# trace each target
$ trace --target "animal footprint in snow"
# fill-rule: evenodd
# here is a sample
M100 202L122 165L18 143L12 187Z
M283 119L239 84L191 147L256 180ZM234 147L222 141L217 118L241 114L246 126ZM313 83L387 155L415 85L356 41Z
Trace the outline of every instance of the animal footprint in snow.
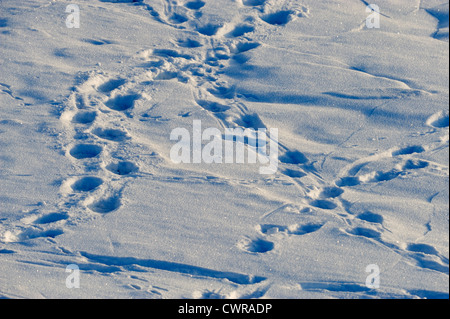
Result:
M420 244L415 243L411 243L407 245L407 250L413 252L417 252L430 255L439 255L439 253L433 246L426 244L418 243Z
M189 9L192 10L199 10L204 7L206 3L204 1L198 0L196 1L191 1L187 2L184 6Z
M208 24L202 25L197 27L197 32L203 35L208 36L213 36L217 34L219 30L223 27L223 24L209 23Z
M242 4L246 6L253 7L260 6L266 3L267 0L242 0Z
M310 205L314 207L323 209L327 210L331 210L337 208L337 204L329 200L323 199L316 199L311 202Z
M203 46L201 42L191 38L183 38L185 39L180 39L177 41L177 45L184 48L198 48Z
M106 106L113 110L118 111L125 111L134 107L136 102L141 96L138 94L130 94L126 95L119 95L109 100L105 103Z
M189 19L186 15L185 15L181 13L173 13L168 19L170 23L175 24L182 24L190 20Z
M266 13L260 16L261 20L269 24L277 26L282 26L286 25L293 20L298 17L308 17L309 11L308 7L302 6L298 6L294 8L282 9L278 11L274 11L269 13Z
M44 230L36 228L31 228L27 230L26 230L18 236L18 241L23 240L27 240L39 238L54 238L64 233L62 229L52 229Z
M117 175L121 175L122 176L131 174L138 171L140 169L134 163L126 161L122 161L117 163L112 163L107 166L106 169L113 173Z
M291 10L284 10L282 11L275 12L273 13L265 14L261 16L261 19L267 23L273 25L281 25L279 26L285 25L290 22L295 14L295 11Z
M170 80L174 79L178 77L178 72L165 71L161 71L155 78L155 80L161 80L163 81Z
M262 45L261 44L256 42L249 42L245 41L247 42L240 42L232 46L231 45L231 49L232 53L237 54L241 54L255 49Z
M103 184L103 180L101 178L93 177L83 177L72 184L71 187L74 191L79 192L89 192L97 188L101 185Z
M383 216L380 215L369 211L367 211L358 215L357 218L358 218L367 222L381 224L383 224L384 219Z
M426 161L413 159L409 159L402 165L402 169L407 170L413 170L425 168L429 166L430 164L430 163Z
M261 238L252 239L250 238L244 238L237 244L238 248L239 248L244 251L251 253L266 253L274 249L274 243Z
M95 111L84 111L82 112L78 112L77 115L76 113L72 119L72 123L81 124L90 124L95 121L97 114Z
M34 222L34 224L49 224L59 222L57 221L67 220L69 217L67 213L49 213L49 214L38 217Z
M204 100L200 100L196 103L204 109L211 112L215 113L219 113L224 112L230 109L230 107L216 102L208 101Z
M235 37L240 37L248 33L255 31L255 27L251 25L247 24L241 24L239 25L238 25L231 31L230 36Z
M312 199L313 199L310 203L311 206L318 208L327 210L331 210L336 208L339 206L331 200L340 196L344 193L344 190L338 187L325 187L325 188L314 191L312 195ZM319 192L318 194L316 193Z
M393 152L392 153L393 156L397 156L408 155L417 153L421 153L425 152L425 148L419 145L413 145L415 146L410 146L403 148L400 149Z
M103 93L108 93L118 88L127 82L125 81L127 80L120 78L116 78L118 79L111 79L98 87L98 90Z
M448 111L442 111L431 116L426 122L427 125L436 128L448 128L449 126L449 115Z
M117 196L112 196L105 199L101 199L96 201L88 206L91 210L98 213L105 214L110 213L116 210L121 206L121 202L119 197Z
M356 228L349 230L347 233L352 235L369 238L370 239L381 239L381 233L377 230L365 227L356 227Z
M130 136L128 136L127 132L117 129L111 129L97 128L91 132L100 138L112 141L119 142L124 141L130 139Z
M281 171L283 174L292 178L301 178L305 176L307 176L307 174L299 170L289 169L285 169Z
M280 160L282 163L289 164L295 164L295 165L308 163L309 160L308 159L304 154L299 151L289 151L284 154L285 155L280 156Z
M361 184L361 180L356 176L347 176L349 177L344 177L340 179L335 184L341 187L349 187L356 186Z
M325 187L322 191L320 195L321 198L335 198L341 196L344 192L344 190L338 187Z

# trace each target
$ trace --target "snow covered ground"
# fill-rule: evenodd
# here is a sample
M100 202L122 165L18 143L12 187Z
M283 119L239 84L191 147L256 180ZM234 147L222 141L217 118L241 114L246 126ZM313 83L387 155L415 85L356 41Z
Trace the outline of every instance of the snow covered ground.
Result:
M52 0L0 0L0 297L14 298L449 298L449 129L448 0L376 0L380 13L368 10L364 0ZM276 174L260 174L261 163L175 163L170 153L177 141L169 139L174 129L184 129L192 134L195 121L224 133L226 128L278 129L278 158Z

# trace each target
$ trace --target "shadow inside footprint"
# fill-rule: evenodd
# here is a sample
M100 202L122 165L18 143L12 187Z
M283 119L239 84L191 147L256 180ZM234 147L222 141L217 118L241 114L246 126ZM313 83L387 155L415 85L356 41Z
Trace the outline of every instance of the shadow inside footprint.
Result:
M140 95L136 94L131 94L129 95L120 95L112 99L111 99L105 103L106 106L113 110L120 111L125 111L129 109L134 107L136 100L140 98Z
M290 164L304 164L308 162L308 158L302 153L299 151L289 151L284 154L284 155L280 157L280 161L283 163Z
M169 80L174 79L178 77L178 73L177 72L163 71L162 70L155 78L155 80Z
M259 225L259 228L260 232L266 235L270 235L275 234L281 232L288 232L288 227L284 226L269 224L262 224L264 225Z
M110 129L96 128L93 132L95 135L103 139L114 141L118 142L130 139L126 132L123 131L118 129Z
M116 89L126 83L126 80L124 79L119 78L117 79L112 79L104 83L98 87L99 92L108 93Z
M344 187L348 186L346 187L356 186L361 184L359 177L356 177L350 176L348 177L344 177L337 181L336 184L337 186Z
M235 49L234 47L233 53L238 54L244 53L252 50L257 48L262 44L255 42L241 42L237 44L236 43Z
M177 41L177 43L180 47L189 48L197 48L202 46L202 45L199 41L189 38L185 39L181 39Z
M9 24L7 19L5 18L0 18L0 28L7 27Z
M285 25L289 22L290 22L292 18L293 12L289 10L284 10L286 11L281 11L264 15L260 18L264 21L269 24L274 25Z
M103 184L103 180L101 178L93 177L84 177L75 182L71 187L74 191L81 192L88 192L93 190Z
M357 227L349 231L349 233L358 236L360 236L368 238L380 239L381 235L381 233L375 230L369 228L361 227Z
M315 200L311 202L311 205L315 207L327 210L331 210L336 208L338 206L335 203L327 200Z
M297 170L289 169L285 169L281 172L284 174L292 178L301 178L307 175L306 173Z
M371 182L384 182L392 180L402 174L402 172L397 170L393 170L386 172L382 172L380 171L375 173L375 175L373 179L369 180Z
M96 118L97 114L95 111L87 111L85 112L80 112L75 115L72 120L73 123L84 124L89 124L93 122Z
M231 36L235 37L239 37L242 36L247 33L253 32L255 29L254 27L250 25L243 24L235 27L235 29L231 32Z
M170 22L174 24L181 24L187 22L189 19L185 16L180 14L174 13L169 19Z
M69 217L67 213L50 213L39 218L34 221L35 224L47 224L57 222L61 220L67 220Z
M414 160L410 159L406 161L403 167L403 169L409 169L411 170L416 169L420 169L425 168L429 166L429 163L425 161L419 160Z
M218 24L214 24L210 23L203 26L198 27L197 30L199 33L208 36L212 36L216 35L219 29L222 28L222 25Z
M219 113L224 112L230 109L230 107L216 102L208 101L204 100L200 100L196 103L204 109L211 112L215 113Z
M132 173L136 172L140 169L134 163L126 161L121 161L123 162L113 163L109 164L106 168L107 169L111 172L117 175L122 175L120 176L128 175Z
M413 145L415 146L411 146L403 148L393 152L392 155L395 156L404 155L408 155L416 153L421 153L425 152L425 150L422 146L418 145Z
M357 217L360 219L368 222L382 224L384 219L382 218L384 217L378 214L367 211L365 212L360 214Z
M266 240L260 239L250 240L252 239L244 239L239 245L242 249L248 252L255 253L265 253L271 251L274 247L274 243L271 242Z
M323 225L324 224L318 224L310 223L312 224L301 225L294 229L290 230L289 231L290 234L299 235L303 235L314 232L320 229Z
M426 254L431 255L439 255L439 252L432 246L427 244L415 243L411 243L407 245L407 250L413 252L417 252Z
M449 115L447 114L439 114L435 116L429 119L429 125L436 128L444 128L449 127Z
M90 209L95 212L105 214L109 213L119 208L121 204L120 199L120 198L116 196L113 196L106 199L103 199L96 202L90 205L89 206Z
M334 187L325 187L321 193L320 197L321 196L323 198L334 198L338 197L344 193L344 190L340 189L342 188Z
M199 1L191 1L186 3L185 6L187 8L193 10L198 10L205 6L205 2L203 1L197 0Z
M265 0L243 0L243 4L246 6L259 6L265 3L267 1Z
M64 233L63 230L59 229L49 229L51 230L42 231L38 231L34 230L24 233L23 236L28 239L43 238L54 238Z
M261 233L267 235L271 235L279 233L285 233L289 235L303 235L315 232L322 228L324 224L322 223L307 223L309 224L298 225L284 226L268 224L260 225L259 229Z

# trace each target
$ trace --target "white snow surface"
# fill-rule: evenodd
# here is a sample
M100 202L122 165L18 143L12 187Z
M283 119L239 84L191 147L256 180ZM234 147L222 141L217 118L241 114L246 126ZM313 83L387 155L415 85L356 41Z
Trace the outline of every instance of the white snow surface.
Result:
M14 298L448 298L449 290L449 93L448 0L376 0L381 12L379 28L367 28L367 1L355 0L120 0L0 0L0 298ZM279 133L279 161L277 174L261 176L258 164L175 164L170 157L170 132L177 127L192 131L194 120L201 120L202 128L277 128ZM80 11L80 28L66 27L67 5L78 4ZM80 288L68 288L66 266L74 264L80 268ZM379 268L379 288L366 284L371 264Z

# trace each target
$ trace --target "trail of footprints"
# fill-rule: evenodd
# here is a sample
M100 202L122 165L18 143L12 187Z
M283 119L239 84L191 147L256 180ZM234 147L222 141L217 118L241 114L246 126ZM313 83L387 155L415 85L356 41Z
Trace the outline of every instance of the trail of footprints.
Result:
M119 155L115 160L110 156L118 152L121 144L132 139L120 123L129 117L129 113L141 96L131 90L120 90L127 85L127 79L120 77L110 77L94 73L82 80L68 99L60 119L66 127L62 143L67 146L67 156L73 159L76 173L62 183L61 192L63 198L57 209L62 213L41 214L39 209L31 212L25 223L27 227L19 233L10 237L19 240L43 237L51 239L63 233L61 225L79 217L69 214L73 207L78 207L81 203L94 213L105 214L115 211L122 205L121 195L124 185L119 179L139 172L139 166ZM155 81L163 81L177 79L198 89L197 104L227 125L249 127L257 127L261 122L257 115L247 113L245 106L236 104L234 88L219 80L221 71L227 66L226 61L243 64L249 60L244 54L258 47L259 43L247 40L243 36L254 31L253 18L247 17L244 23L231 28L223 39L209 40L226 26L212 23L198 24L195 21L203 16L202 9L207 3L201 0L183 1L165 1L163 10L158 10L142 0L120 1L144 6L153 19L177 28L195 32L199 35L180 38L175 45L181 49L193 50L200 48L207 53L198 60L195 55L172 49L155 49L148 53L148 62ZM269 1L252 1L244 0L241 4L247 7L263 8ZM105 44L93 41L85 40L94 45ZM280 24L270 18L267 23ZM228 111L237 113L230 116L224 114ZM107 128L96 123L109 123ZM209 49L203 50L205 45L210 45ZM104 106L112 112L105 111ZM108 0L102 2L118 2ZM107 163L103 168L102 163Z
M21 221L21 225L12 230L7 232L6 241L19 241L38 238L45 238L51 241L56 237L64 233L64 225L91 219L91 214L80 214L80 207L84 206L91 212L98 214L107 214L116 210L122 205L121 194L126 182L125 177L134 175L139 172L139 167L132 161L128 160L119 151L125 143L130 141L131 137L121 123L128 116L127 112L141 96L133 93L123 93L120 89L126 82L123 78L110 77L100 74L90 74L74 91L66 102L61 117L61 122L66 126L61 138L61 144L67 149L66 156L73 160L75 173L61 183L60 191L61 201L57 205L55 212L45 213L41 212L50 209L45 203L40 204L38 208L30 211Z
M345 189L369 183L383 183L402 176L406 176L412 171L429 168L433 165L436 172L444 169L437 164L422 160L413 158L413 155L425 152L428 147L415 145L399 148L390 151L357 161L344 171L348 175L335 181L333 186L306 186L310 190L306 198L308 199L304 205L298 206L291 204L287 204L264 216L263 221L269 216L274 215L292 214L297 215L299 220L311 219L311 222L295 223L287 225L268 223L262 223L256 226L254 234L240 240L238 244L239 248L249 253L258 254L268 253L274 249L276 244L281 242L280 238L308 235L320 230L328 221L323 214L323 221L320 221L321 217L320 211L335 210L336 215L342 217L346 226L341 230L352 236L356 236L375 241L391 249L420 267L448 273L449 263L448 259L433 246L422 243L408 243L404 245L386 241L382 236L385 231L389 231L384 224L384 219L382 215L369 211L354 214L346 206L346 201L342 199ZM382 160L383 158L394 159L398 162L390 171L375 171L361 175L357 173L372 162ZM286 174L295 179L300 179L308 174L295 174ZM444 127L448 127L447 123Z

